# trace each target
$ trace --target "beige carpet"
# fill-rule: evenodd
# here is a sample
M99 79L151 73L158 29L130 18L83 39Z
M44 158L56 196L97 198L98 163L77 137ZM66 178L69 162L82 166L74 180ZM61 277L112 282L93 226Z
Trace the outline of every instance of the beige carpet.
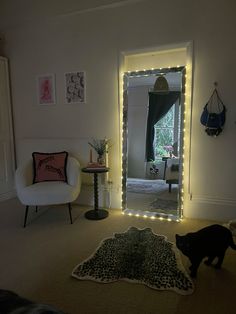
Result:
M151 180L147 179L131 178L127 178L127 190L128 192L139 193L158 194L162 193L164 195L168 195L168 185L165 180Z
M154 213L159 213L170 214L178 217L177 203L178 191L178 184L172 184L172 190L169 194L169 185L163 180L148 180L144 179L128 178L127 183L127 208L130 209L140 211L148 211ZM168 203L171 203L169 207L168 209ZM160 205L163 203L163 206Z
M139 228L150 227L156 233L166 235L169 241L174 241L175 233L185 234L187 232L196 230L211 223L210 221L185 220L180 223L147 220L140 218L125 216L121 214L120 210L110 210L109 218L99 221L90 221L85 219L83 213L88 209L74 205L73 216L77 218L73 225L69 225L68 209L62 206L54 207L47 211L41 210L37 218L34 213L29 219L30 224L24 229L22 228L24 209L17 200L13 200L0 203L1 218L0 223L0 246L1 250L0 269L0 288L13 290L23 296L39 302L49 303L70 314L90 314L94 313L109 314L174 314L189 313L194 314L205 313L210 314L235 313L234 301L236 290L236 252L229 248L226 254L223 269L219 271L202 264L199 269L198 277L195 281L195 292L189 296L182 296L172 292L153 290L143 285L124 282L119 282L104 284L88 281L79 281L71 277L71 271L76 264L91 255L103 239L111 236L115 232L124 232L130 226L135 226ZM188 267L189 261L181 254L184 266Z

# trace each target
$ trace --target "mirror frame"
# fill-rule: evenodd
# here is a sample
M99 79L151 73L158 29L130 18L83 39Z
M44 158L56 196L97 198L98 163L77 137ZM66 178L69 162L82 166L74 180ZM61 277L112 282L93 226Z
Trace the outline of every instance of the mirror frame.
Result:
M185 96L186 74L186 66L178 66L177 67L173 67L154 69L149 70L133 71L124 72L123 77L123 107L122 130L122 211L130 210L127 207L127 181L128 159L128 121L128 82L130 77L148 76L153 75L153 76L166 74L172 72L181 72L182 76L181 97L181 116L180 139L180 150L179 148L180 156L179 179L178 207L177 210L177 219L182 217L183 205L183 191L182 187L183 179L183 168L184 134L184 123L185 101ZM166 217L165 218L169 218L169 214L161 215Z

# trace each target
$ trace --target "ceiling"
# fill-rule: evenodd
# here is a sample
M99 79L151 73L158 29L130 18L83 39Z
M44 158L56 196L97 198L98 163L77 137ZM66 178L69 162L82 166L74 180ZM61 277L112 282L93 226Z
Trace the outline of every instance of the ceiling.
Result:
M0 30L2 31L11 27L16 27L23 24L33 22L50 18L57 16L87 12L99 9L125 5L132 3L140 2L146 0L0 0Z

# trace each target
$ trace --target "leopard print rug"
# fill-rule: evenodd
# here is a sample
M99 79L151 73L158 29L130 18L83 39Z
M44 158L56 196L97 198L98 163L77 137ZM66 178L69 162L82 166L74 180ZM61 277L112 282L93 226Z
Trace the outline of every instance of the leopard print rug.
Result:
M194 288L193 283L182 265L179 254L174 244L167 241L166 236L154 234L150 228L138 229L135 227L130 227L125 233L117 233L111 238L103 240L101 244L94 254L89 258L75 267L71 276L81 280L91 280L102 283L108 283L120 280L125 280L131 282L144 284L154 289L161 290L171 290L183 295L191 294Z

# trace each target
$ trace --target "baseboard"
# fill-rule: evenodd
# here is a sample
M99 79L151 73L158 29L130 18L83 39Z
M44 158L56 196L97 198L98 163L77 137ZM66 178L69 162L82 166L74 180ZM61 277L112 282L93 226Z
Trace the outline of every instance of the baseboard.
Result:
M192 195L192 201L203 203L219 205L223 205L236 206L236 199L223 198L219 198L214 196L196 195Z
M226 198L219 198L214 196L196 195L192 195L191 199L185 201L184 205L184 209L183 213L184 217L188 218L205 219L217 221L228 221L236 218L236 199Z
M94 204L94 188L93 184L87 183L83 183L81 187L81 190L79 195L76 201L74 201L78 204L82 205L93 206ZM99 200L99 206L106 207L109 205L107 204L105 204L104 201L105 194L103 188L104 187L99 186L98 190Z

